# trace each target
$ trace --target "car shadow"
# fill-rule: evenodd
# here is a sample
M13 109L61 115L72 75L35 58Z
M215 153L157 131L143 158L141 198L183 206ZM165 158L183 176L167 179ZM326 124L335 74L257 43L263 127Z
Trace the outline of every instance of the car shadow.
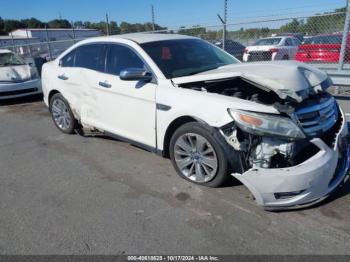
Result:
M132 147L140 150L146 152L144 153L150 152L163 158L163 156L154 152L148 150L135 144L128 142L103 134L87 135L86 136L82 133L77 130L76 129L76 134L81 136L84 137L92 137L105 140L121 142L127 144ZM232 176L230 175L227 180L224 184L219 187L221 188L225 188L238 186L243 185L241 182ZM168 159L170 158L166 158L164 159Z
M0 106L8 106L12 105L21 104L31 103L43 101L43 95L41 94L37 95L34 95L17 98L12 98L4 100L0 100Z

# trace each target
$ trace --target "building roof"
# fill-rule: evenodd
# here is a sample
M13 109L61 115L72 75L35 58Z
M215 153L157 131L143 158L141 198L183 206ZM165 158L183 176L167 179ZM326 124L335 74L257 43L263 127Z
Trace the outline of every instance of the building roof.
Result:
M11 53L11 51L7 49L0 49L0 54L7 53Z
M12 40L13 37L13 40L35 40L40 38L34 37L27 37L15 36L15 35L11 37L10 35L8 36L0 36L0 40Z
M135 33L116 35L110 36L106 36L106 38L119 38L131 40L140 44L150 42L162 41L166 40L187 39L198 39L195 37L177 34L161 33L149 33L143 32L145 33Z

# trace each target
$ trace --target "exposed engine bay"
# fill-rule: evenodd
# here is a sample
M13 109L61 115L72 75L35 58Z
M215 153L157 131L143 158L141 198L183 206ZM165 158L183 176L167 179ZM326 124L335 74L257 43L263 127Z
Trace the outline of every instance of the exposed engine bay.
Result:
M204 92L215 93L227 96L234 97L238 98L268 105L271 105L277 102L283 102L275 93L268 89L264 88L260 86L258 87L252 83L240 77L236 77L238 78L220 80L191 83L181 85L181 87Z
M233 97L275 107L280 113L282 117L290 118L305 134L305 139L299 139L291 140L269 135L258 135L247 132L234 122L223 127L219 130L225 138L228 144L232 146L234 150L240 152L242 167L242 172L252 168L284 168L297 165L307 160L318 152L319 148L309 141L314 138L321 138L330 148L334 147L335 135L340 128L343 120L339 116L338 107L333 97L323 89L316 91L310 92L305 99L301 102L296 101L292 98L282 99L274 92L238 76L237 78L183 84L181 87L203 92L216 93L222 95Z
M250 63L233 66L226 66L201 74L173 79L173 83L176 87L189 89L195 92L203 92L215 100L224 96L223 105L230 117L220 126L212 126L214 136L222 139L221 143L225 150L231 169L231 175L247 187L254 197L258 204L269 210L273 210L305 207L323 200L347 179L350 162L349 134L344 114L334 98L326 91L332 84L331 79L323 72L308 65L293 62L277 63Z

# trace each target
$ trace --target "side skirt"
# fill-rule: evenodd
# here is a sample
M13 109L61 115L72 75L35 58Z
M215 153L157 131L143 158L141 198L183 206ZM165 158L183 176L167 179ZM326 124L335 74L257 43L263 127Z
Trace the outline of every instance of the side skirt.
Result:
M103 134L114 139L122 141L130 144L137 147L145 150L156 154L162 157L163 157L163 151L158 149L158 148L147 145L124 137L119 135L114 134L109 132L103 132Z

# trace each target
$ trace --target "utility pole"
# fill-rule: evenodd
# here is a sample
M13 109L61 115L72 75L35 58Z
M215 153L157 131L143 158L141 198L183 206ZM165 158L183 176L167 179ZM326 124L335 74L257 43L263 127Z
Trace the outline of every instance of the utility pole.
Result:
M30 57L32 58L32 54L30 42L28 31L28 29L26 29L27 43Z
M47 28L47 26L45 23L45 28L47 43L48 50L50 61L52 60L52 55L51 48L49 40L49 36Z
M154 7L155 6L151 5L151 9L152 21L152 31L155 31L155 18L154 11Z
M110 34L109 29L109 25L108 14L106 14L106 25L107 35L109 35Z
M222 49L225 50L226 38L226 32L227 16L227 1L229 0L224 0L224 18L222 18L218 13L217 15L223 26L222 41Z
M344 29L343 33L342 40L341 48L339 61L338 70L343 70L344 62L346 53L347 39L348 33L350 29L350 0L346 0L346 16L344 25Z
M225 50L226 42L226 33L227 17L227 1L229 0L224 0L224 19L223 34L223 50Z
M75 28L74 23L75 22L71 21L72 28L73 40L73 44L75 44L75 39L76 37L75 32Z
M15 52L15 45L14 38L12 32L10 32L11 40L12 40L13 52Z

